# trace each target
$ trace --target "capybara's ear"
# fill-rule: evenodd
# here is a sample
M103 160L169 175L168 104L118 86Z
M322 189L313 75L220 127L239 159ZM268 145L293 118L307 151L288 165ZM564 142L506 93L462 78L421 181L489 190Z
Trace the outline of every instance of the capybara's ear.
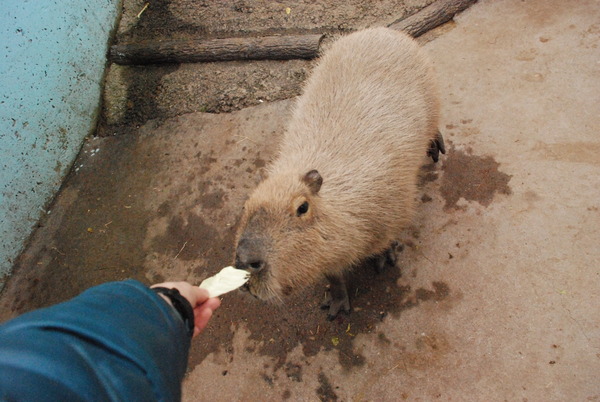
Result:
M318 171L313 169L305 174L303 181L309 188L311 190L312 194L317 194L319 191L323 182L323 180L321 176Z

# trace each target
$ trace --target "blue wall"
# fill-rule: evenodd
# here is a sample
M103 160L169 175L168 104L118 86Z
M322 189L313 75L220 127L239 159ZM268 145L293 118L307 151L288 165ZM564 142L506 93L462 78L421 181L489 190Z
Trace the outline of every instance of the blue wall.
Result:
M21 251L34 226L55 194L74 160L84 139L94 129L99 109L108 40L117 20L121 0L3 0L0 15L0 268L0 289L3 284L2 277L9 273L15 259Z

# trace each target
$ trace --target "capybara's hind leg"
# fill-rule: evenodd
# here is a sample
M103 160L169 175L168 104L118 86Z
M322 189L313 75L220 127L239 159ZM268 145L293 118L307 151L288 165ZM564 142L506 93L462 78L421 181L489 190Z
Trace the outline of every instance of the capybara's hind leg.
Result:
M331 275L327 275L326 278L328 279L330 286L326 294L325 300L321 308L330 310L328 312L327 320L332 321L337 316L340 311L350 314L350 306L345 279L343 276Z
M445 146L442 134L438 131L435 138L430 141L429 148L426 154L431 157L434 162L438 162L439 158L439 153L445 154L446 152Z

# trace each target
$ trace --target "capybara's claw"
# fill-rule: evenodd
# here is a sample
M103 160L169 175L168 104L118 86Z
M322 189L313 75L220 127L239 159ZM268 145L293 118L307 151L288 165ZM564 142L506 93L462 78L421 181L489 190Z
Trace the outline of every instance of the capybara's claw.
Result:
M446 152L445 146L442 134L438 131L435 138L430 141L429 148L426 154L433 159L434 163L439 161L439 153L445 154Z

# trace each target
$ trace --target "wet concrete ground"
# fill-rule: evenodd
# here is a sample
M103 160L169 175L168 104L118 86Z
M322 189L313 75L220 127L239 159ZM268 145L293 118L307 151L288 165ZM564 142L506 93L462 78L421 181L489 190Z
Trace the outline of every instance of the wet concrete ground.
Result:
M401 239L406 246L396 266L377 276L370 265L358 268L351 282L353 313L329 323L319 308L324 284L292 296L285 306L267 305L241 293L226 294L221 308L192 349L189 373L184 383L184 400L502 400L537 401L600 400L600 210L598 178L600 167L598 131L600 124L600 8L597 1L482 0L437 34L426 46L437 68L442 96L443 118L441 127L450 151L436 166L424 160L419 215ZM232 262L235 227L245 198L260 179L259 171L272 157L285 126L291 101L280 101L221 115L194 113L144 124L135 135L89 140L48 217L36 233L0 299L1 319L65 299L96 283L132 277L148 283L169 279L198 282Z

